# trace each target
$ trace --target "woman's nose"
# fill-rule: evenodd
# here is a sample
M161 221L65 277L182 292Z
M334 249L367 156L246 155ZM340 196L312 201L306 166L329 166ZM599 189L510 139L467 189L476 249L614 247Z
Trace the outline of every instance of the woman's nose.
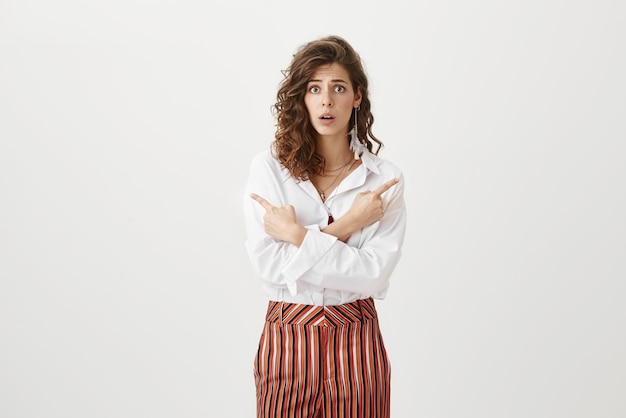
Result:
M330 95L327 93L323 93L322 102L323 106L332 106L332 101Z

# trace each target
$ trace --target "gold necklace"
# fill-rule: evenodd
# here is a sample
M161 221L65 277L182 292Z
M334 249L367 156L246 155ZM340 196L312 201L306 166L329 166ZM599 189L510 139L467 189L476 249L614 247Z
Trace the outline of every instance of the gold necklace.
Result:
M352 158L350 158L350 159L347 163L340 167L335 169L329 170L324 169L323 172L326 173L331 173L340 170L344 168L352 162L355 160Z
M323 202L324 201L326 200L326 191L328 190L335 184L341 173L339 173L335 178L331 184L323 190L320 190L313 182L313 184L318 192Z
M331 184L324 189L322 191L313 181L312 183L318 192L323 202L327 201L326 200L326 191L333 187L339 178L343 176L346 172L350 170L357 160L351 160L351 164L347 171L345 168L350 164L350 162L346 164L342 167L339 169L344 169L339 173L335 176L335 178ZM338 170L333 170L336 171Z

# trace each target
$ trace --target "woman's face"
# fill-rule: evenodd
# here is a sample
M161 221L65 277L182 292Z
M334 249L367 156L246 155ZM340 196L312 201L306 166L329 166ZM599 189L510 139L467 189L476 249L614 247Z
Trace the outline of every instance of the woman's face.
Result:
M354 108L359 106L361 101L361 93L353 90L349 75L345 68L339 64L334 63L321 66L316 70L308 83L307 90L304 99L311 123L319 135L323 137L335 137L344 139L348 132Z

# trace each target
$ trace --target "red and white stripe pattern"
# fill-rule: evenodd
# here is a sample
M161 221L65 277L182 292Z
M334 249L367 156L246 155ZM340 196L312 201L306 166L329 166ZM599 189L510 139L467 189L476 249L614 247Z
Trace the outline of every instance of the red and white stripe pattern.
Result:
M257 417L270 418L388 418L390 411L390 366L380 332L374 300L370 298L336 306L318 306L273 302L269 303L266 320L254 364L254 371L257 400Z

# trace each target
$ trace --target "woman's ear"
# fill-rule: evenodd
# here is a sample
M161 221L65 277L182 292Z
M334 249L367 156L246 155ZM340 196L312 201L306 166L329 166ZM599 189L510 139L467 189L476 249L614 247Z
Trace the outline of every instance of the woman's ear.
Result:
M359 107L362 100L362 95L361 88L362 87L358 86L354 96L354 100L353 105L354 108Z

